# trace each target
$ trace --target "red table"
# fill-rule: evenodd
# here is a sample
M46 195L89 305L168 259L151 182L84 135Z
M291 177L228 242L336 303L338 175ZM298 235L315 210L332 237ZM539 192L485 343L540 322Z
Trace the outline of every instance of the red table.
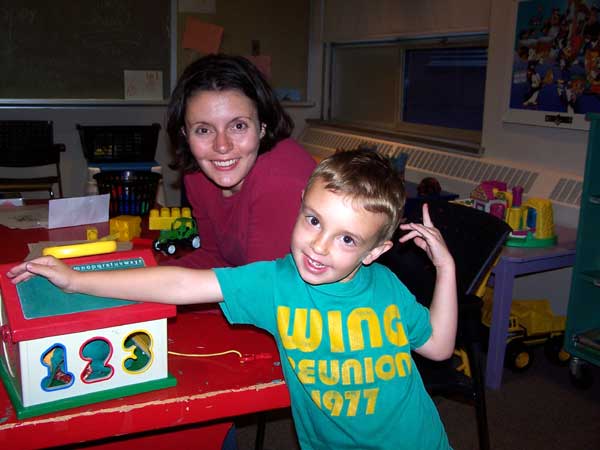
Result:
M236 350L243 354L242 360L235 354L210 357L198 357L169 355L169 371L178 381L175 387L104 402L19 421L4 388L0 386L0 446L12 449L33 449L89 442L92 448L118 449L147 448L157 449L190 448L219 449L233 417L256 412L289 407L289 397L280 367L277 349L271 336L253 327L229 325L217 307L180 307L177 316L168 322L169 351L187 354L202 354ZM28 254L27 242L85 239L85 226L48 230L44 229L14 230L0 225L0 235L3 242L0 263L20 261ZM101 236L108 233L108 224L95 224Z

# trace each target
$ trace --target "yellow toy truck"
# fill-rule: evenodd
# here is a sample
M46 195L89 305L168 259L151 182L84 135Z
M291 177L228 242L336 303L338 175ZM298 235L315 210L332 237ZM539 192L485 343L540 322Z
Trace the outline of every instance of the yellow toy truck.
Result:
M546 357L552 362L558 365L566 365L571 356L563 350L566 317L554 315L549 301L545 299L536 300L513 300L509 320L509 326L505 357L505 365L516 372L522 372L530 368L533 362L532 346L543 344ZM493 291L488 290L483 298L482 323L489 329L491 325Z

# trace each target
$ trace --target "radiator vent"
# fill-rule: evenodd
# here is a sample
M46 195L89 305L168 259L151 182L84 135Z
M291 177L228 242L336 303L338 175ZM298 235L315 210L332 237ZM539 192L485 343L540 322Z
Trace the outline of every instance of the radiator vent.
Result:
M412 144L339 129L333 129L310 124L303 131L299 138L304 147L316 157L325 157L340 149L352 149L364 144L375 147L380 152L388 156L394 156L401 152L409 154L407 165L407 179L416 182L426 176L437 177L445 188L462 196L468 196L474 187L482 181L496 179L505 181L509 187L518 185L523 186L525 194L530 197L548 198L553 201L555 223L571 227L577 227L582 193L582 178L561 172L539 171L534 165L530 169L504 161L499 162L490 158L477 158L428 148Z
M300 137L302 144L310 151L318 156L324 157L339 149L345 150L355 148L364 144L376 147L378 151L387 156L394 156L400 153L405 153L409 155L407 164L408 168L469 182L475 184L485 180L501 180L506 182L508 186L522 185L525 193L529 193L539 175L538 172L488 162L475 158L466 157L411 145L400 144L368 137L338 132L327 129L308 127Z
M553 201L559 202L572 205L579 206L580 204L582 192L582 181L574 179L564 178L560 178L549 196L549 198Z

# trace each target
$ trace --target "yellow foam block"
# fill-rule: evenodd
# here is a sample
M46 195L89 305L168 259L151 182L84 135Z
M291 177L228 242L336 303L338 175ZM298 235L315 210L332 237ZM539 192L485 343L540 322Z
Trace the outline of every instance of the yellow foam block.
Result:
M135 237L139 237L141 234L141 217L129 215L121 215L110 219L109 224L109 231L110 235L114 235L119 242L125 242L130 241Z
M98 229L95 227L90 227L86 228L86 239L90 241L93 241L98 239Z

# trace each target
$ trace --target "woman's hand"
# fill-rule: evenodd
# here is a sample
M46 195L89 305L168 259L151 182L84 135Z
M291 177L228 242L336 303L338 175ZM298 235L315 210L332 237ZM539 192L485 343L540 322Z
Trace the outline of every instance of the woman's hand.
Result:
M424 250L435 266L439 269L449 265L454 266L454 261L439 230L433 226L429 213L428 206L425 202L423 205L423 224L415 223L400 224L400 229L408 232L398 240L402 243L413 240L417 246Z
M40 275L46 278L55 285L67 292L74 292L73 287L73 278L78 273L61 261L51 256L45 256L29 261L24 262L10 269L7 273L7 277L15 284L29 279L35 275Z

